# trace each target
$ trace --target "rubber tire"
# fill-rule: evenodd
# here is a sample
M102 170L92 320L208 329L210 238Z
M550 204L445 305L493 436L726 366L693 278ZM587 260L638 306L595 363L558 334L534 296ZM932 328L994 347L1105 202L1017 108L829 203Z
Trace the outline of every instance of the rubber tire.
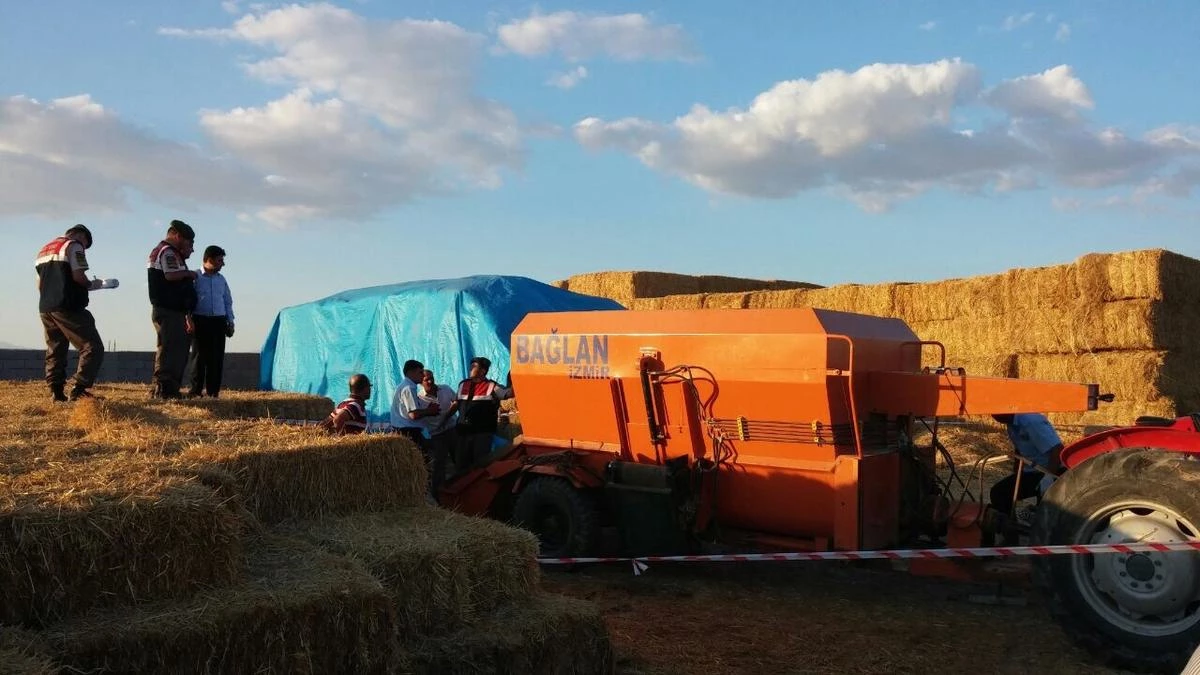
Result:
M567 524L567 533L564 544L551 548L539 538L540 556L549 558L588 557L594 553L600 532L600 515L593 499L563 478L540 476L527 483L518 495L513 510L513 521L515 525L538 534L535 528L526 524L536 522L538 512L545 508L553 509Z
M1032 535L1034 545L1065 545L1090 543L1077 540L1086 518L1110 504L1142 498L1170 508L1193 524L1200 523L1200 461L1187 454L1154 448L1132 448L1104 454L1086 461L1057 480L1047 492L1038 508ZM1172 636L1148 637L1128 633L1104 620L1080 593L1070 555L1034 557L1034 582L1047 600L1051 613L1071 639L1101 662L1140 672L1178 672L1200 642L1200 623Z

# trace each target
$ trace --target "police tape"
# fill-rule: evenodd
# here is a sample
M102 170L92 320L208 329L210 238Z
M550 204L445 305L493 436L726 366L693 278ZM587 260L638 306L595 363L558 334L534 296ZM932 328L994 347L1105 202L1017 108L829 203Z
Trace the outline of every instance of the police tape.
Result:
M635 575L639 575L648 569L648 563L671 562L773 562L833 560L852 561L885 559L890 560L980 558L1082 554L1128 554L1143 553L1200 552L1200 540L1186 542L1068 545L961 548L877 550L802 552L738 554L619 557L590 557L538 558L541 565L562 565L627 562L632 563Z

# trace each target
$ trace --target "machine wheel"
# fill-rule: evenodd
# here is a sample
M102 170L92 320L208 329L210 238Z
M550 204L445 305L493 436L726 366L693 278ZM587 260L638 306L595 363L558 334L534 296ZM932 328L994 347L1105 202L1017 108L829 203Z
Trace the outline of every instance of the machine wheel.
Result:
M1034 581L1049 600L1051 612L1071 637L1099 659L1133 670L1178 672L1200 641L1200 554L1189 552L1120 554L1058 555L1035 558ZM1200 538L1200 462L1189 455L1160 449L1138 448L1112 452L1090 459L1060 478L1047 492L1039 508L1033 533L1034 544L1045 545L1177 542Z
M531 480L518 495L513 511L513 520L515 524L536 534L540 543L540 555L544 557L581 557L590 555L594 551L599 531L599 514L593 499L562 478L543 476Z

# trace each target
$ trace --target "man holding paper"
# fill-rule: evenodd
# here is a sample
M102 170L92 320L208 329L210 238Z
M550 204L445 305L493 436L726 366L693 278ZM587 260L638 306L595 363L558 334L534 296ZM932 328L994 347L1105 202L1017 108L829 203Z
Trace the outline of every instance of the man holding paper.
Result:
M93 397L89 390L94 384L103 361L104 347L93 316L87 309L90 291L119 287L116 279L87 279L89 267L85 251L91 247L93 239L89 229L80 223L41 248L35 262L40 296L39 311L44 329L47 348L45 361L47 382L50 386L53 402L63 402ZM69 398L65 391L68 348L72 344L79 353L78 364Z

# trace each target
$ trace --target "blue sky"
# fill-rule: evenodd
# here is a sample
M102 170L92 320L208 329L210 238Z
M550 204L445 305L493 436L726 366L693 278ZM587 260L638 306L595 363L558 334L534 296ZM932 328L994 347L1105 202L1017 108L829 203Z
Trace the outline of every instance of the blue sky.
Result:
M561 3L385 2L374 0L315 5L206 1L179 3L50 1L6 4L0 22L0 274L8 295L0 317L0 343L41 346L31 261L40 245L80 221L97 235L90 257L96 275L122 279L121 288L92 295L101 334L120 349L148 349L154 341L144 286L144 259L173 217L194 224L198 246L224 246L240 324L231 350L257 351L278 309L360 286L483 273L518 274L545 281L601 269L647 269L840 283L940 279L1067 262L1087 252L1160 247L1200 258L1200 87L1194 71L1200 56L1200 10L1194 3L786 2Z

